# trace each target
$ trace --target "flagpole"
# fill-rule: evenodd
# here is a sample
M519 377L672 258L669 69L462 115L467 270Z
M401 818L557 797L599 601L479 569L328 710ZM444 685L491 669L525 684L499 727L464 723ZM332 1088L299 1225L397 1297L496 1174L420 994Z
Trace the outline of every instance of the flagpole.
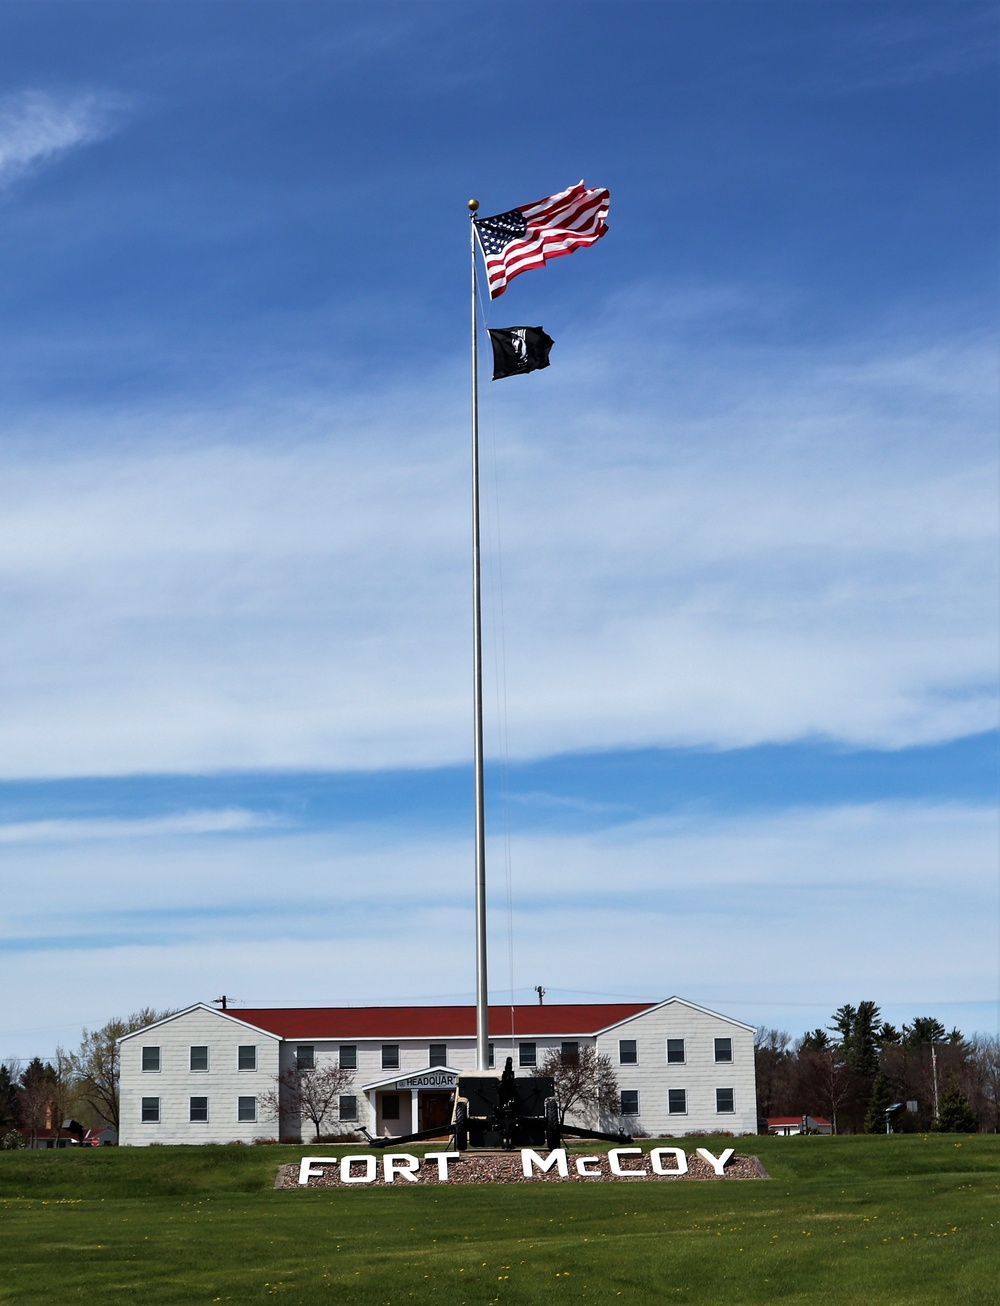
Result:
M477 1070L483 1072L489 1068L486 904L485 794L484 771L481 604L479 451L478 356L476 258L475 227L470 220L471 290L472 465L473 584L474 704L475 835L476 995L476 1046ZM472 219L479 207L478 200L469 199L468 206Z

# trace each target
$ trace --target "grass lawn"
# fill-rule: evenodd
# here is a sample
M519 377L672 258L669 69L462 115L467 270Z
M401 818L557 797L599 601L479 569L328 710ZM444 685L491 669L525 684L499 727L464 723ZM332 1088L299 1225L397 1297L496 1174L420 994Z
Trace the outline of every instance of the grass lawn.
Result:
M1000 1136L739 1139L738 1150L758 1154L772 1177L769 1181L527 1185L273 1191L277 1166L330 1147L114 1149L0 1154L0 1303L259 1303L455 1304L593 1302L705 1303L838 1303L995 1306L1000 1299Z

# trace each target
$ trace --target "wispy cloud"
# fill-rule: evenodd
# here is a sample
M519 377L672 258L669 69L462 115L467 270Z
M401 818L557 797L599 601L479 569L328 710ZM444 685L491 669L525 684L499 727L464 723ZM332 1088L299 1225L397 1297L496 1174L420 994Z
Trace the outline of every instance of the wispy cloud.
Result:
M275 822L265 815L237 809L210 811L193 811L175 815L128 820L114 819L56 819L0 824L0 845L48 843L83 843L97 841L148 839L162 837L233 833L272 828Z
M702 296L704 326L693 340L690 315L663 294L616 300L541 386L529 379L494 396L498 483L487 477L487 653L505 656L511 753L523 757L587 749L681 744L734 746L815 736L890 747L975 733L995 724L996 536L993 351L976 335L915 338L896 334L818 348L712 335L719 308ZM0 492L0 590L7 619L0 638L6 700L2 776L267 768L365 768L442 765L468 756L466 458L460 379L449 373L373 393L301 392L293 401L263 387L252 403L170 410L56 411L34 419L52 437L30 444L12 424ZM504 590L501 613L494 496L499 494Z
M990 936L995 930L997 832L992 807L884 803L741 817L649 821L563 838L535 835L512 840L515 988L540 983L585 991L602 985L592 965L596 949L615 990L663 996L675 991L726 1010L735 999L756 1005L735 1012L754 1022L788 1022L787 1003L825 995L922 1004L969 1002L969 1010L948 1016L973 1029L984 1017L970 1004L995 992ZM339 831L191 840L180 849L170 833L135 848L126 841L73 845L24 844L6 849L6 926L0 944L0 986L17 982L24 999L7 1017L10 1028L49 1027L54 1002L82 1024L100 1023L128 1002L176 1005L225 992L251 1004L385 1001L410 993L452 995L470 988L473 969L469 839L397 837L375 826L364 833ZM499 995L510 982L503 911L493 912L493 992ZM83 967L89 979L85 992L67 980Z
M969 74L984 68L995 68L999 61L1000 12L995 3L942 6L937 12L911 13L893 13L888 9L865 15L861 26L852 30L853 40L841 29L844 50L850 54L836 78L840 91L849 92L895 86L899 87ZM831 44L834 51L840 43L834 40Z
M39 90L26 90L0 98L0 187L6 186L34 167L50 161L74 148L100 139L110 132L114 113L121 105L121 99L106 94L90 93L62 96Z

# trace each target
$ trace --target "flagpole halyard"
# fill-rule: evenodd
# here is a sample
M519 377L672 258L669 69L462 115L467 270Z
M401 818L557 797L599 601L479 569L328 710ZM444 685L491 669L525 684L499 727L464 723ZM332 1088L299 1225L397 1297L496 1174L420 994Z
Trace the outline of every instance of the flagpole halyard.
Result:
M486 904L486 870L482 660L480 528L478 357L476 237L474 222L470 221L471 293L472 467L473 581L475 839L476 991L476 1045L477 1071L488 1070L489 1058ZM468 208L472 219L480 206L477 200L469 199Z

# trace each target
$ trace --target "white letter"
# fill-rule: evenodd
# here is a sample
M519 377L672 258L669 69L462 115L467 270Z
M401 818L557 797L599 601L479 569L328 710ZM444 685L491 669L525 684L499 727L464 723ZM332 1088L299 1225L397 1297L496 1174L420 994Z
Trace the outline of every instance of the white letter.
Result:
M652 1150L650 1154L650 1160L654 1174L661 1175L684 1174L688 1172L688 1166L686 1154L682 1149L674 1147L661 1147ZM675 1168L671 1169L663 1168L662 1158L668 1155L673 1156L675 1161Z
M449 1160L453 1159L460 1160L462 1155L458 1152L446 1152L444 1153L425 1153L425 1160L436 1160L437 1164L438 1176L439 1181L445 1182L449 1181L448 1164Z
M337 1158L325 1157L304 1157L301 1161L298 1181L299 1185L306 1186L310 1177L322 1177L323 1171L315 1167L326 1165L337 1165Z
M721 1155L717 1159L712 1153L701 1147L697 1147L697 1154L704 1160L711 1165L716 1175L720 1176L724 1175L724 1167L734 1155L734 1148L726 1148Z
M623 1148L611 1149L608 1154L612 1174L625 1177L648 1176L648 1170L625 1170L621 1168L620 1158L626 1155L635 1155L642 1156L641 1148Z
M579 1156L575 1162L577 1174L583 1177L601 1177L600 1164L600 1158L597 1156ZM596 1170L588 1167L595 1163L598 1167Z
M417 1182L416 1172L419 1168L419 1162L417 1157L411 1154L389 1154L384 1156L383 1163L383 1171L385 1182L389 1184L393 1183L395 1177L398 1173L409 1182Z
M567 1153L565 1147L551 1150L548 1157L545 1161L533 1149L521 1149L523 1176L531 1178L533 1166L543 1173L548 1172L554 1164L560 1177L568 1177Z
M340 1162L340 1179L343 1184L368 1183L373 1182L376 1177L377 1165L375 1155L344 1156ZM365 1173L361 1176L352 1176L350 1172L353 1162L363 1163L365 1167Z

